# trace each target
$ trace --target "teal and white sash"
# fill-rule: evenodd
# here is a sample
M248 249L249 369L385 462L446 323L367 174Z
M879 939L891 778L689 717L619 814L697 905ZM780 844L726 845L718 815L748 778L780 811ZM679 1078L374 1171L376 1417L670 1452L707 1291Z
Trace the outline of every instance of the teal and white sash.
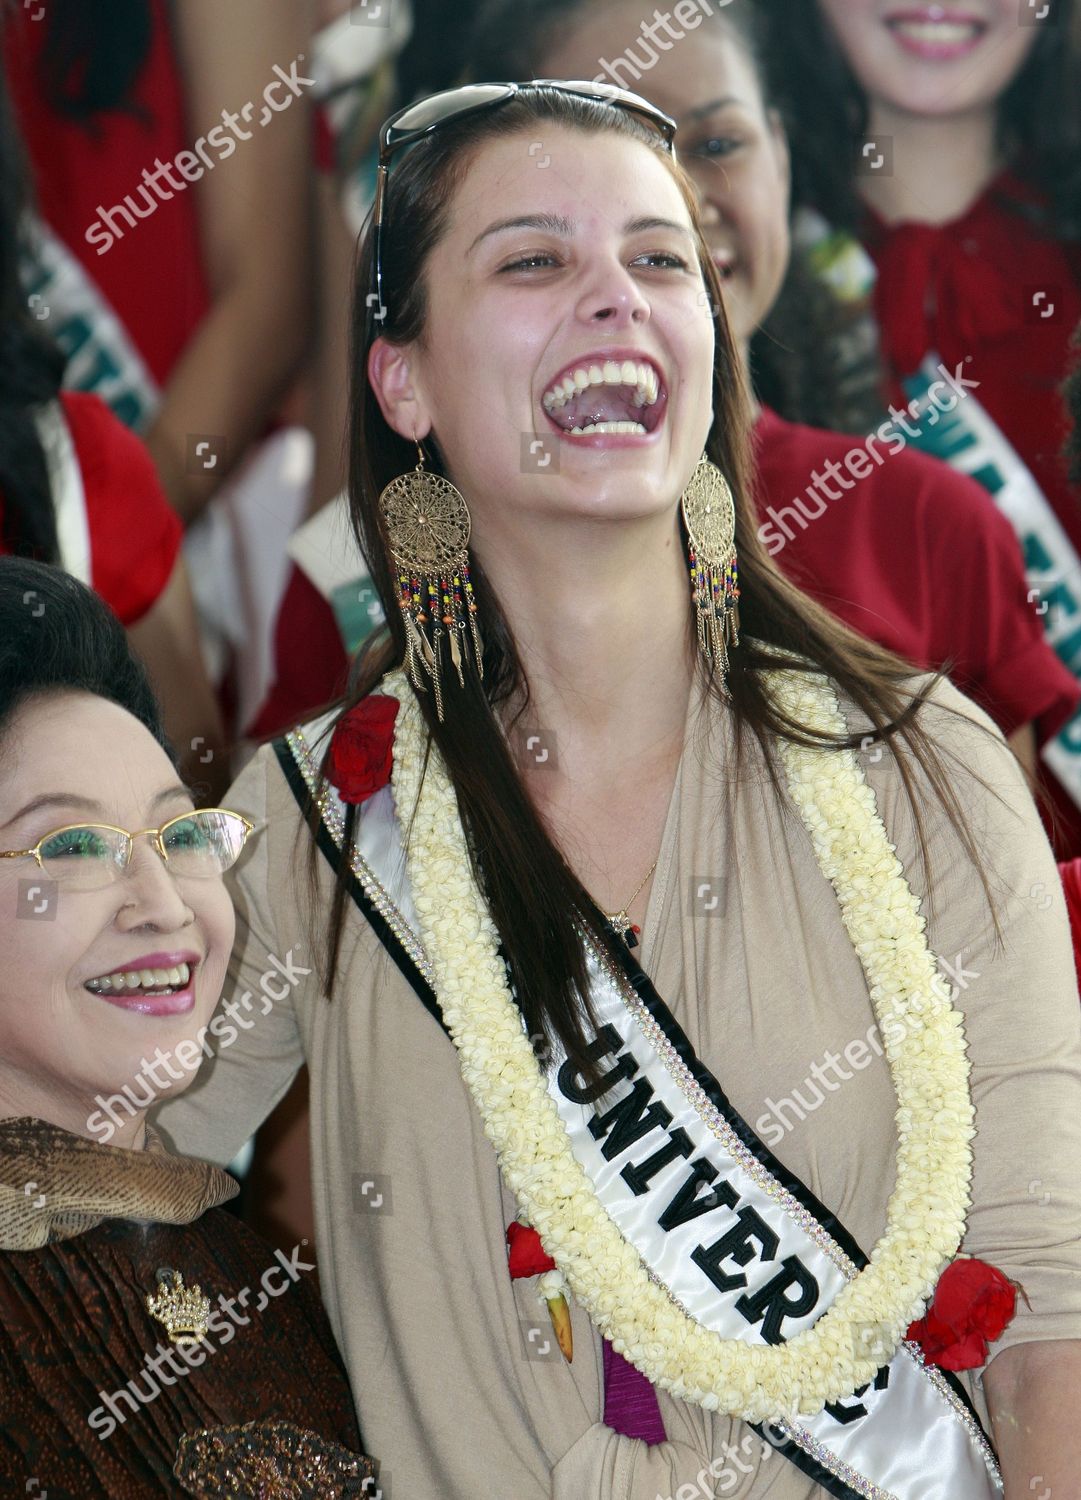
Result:
M981 483L1012 525L1022 547L1030 601L1043 620L1046 638L1073 676L1081 678L1081 559L1031 471L971 390L946 413L929 399L928 392L941 373L938 357L929 353L918 371L903 383L907 395L916 405L913 415L919 431L912 444ZM1081 709L1042 750L1042 756L1077 805L1081 807Z

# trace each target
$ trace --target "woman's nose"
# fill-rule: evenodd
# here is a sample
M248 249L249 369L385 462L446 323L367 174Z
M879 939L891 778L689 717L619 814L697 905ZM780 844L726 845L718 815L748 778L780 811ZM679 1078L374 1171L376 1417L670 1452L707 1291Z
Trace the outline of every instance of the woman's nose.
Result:
M708 230L726 222L725 197L723 190L723 183L715 167L711 177L702 172L689 171L689 175L696 194L699 216L703 229Z
M624 266L600 266L590 278L589 286L579 303L579 315L587 322L602 321L617 325L640 323L647 321L650 315L650 304L638 282Z
M164 931L174 931L194 921L194 915L181 894L178 883L152 840L144 838L135 841L129 863L118 881L122 904L115 921L123 930L150 925Z

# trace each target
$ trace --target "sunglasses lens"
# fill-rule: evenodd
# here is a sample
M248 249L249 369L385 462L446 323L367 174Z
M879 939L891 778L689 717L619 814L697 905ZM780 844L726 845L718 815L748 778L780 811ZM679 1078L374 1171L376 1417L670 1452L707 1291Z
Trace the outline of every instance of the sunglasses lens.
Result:
M544 80L533 80L536 85L548 86L589 99L609 104L633 114L660 134L670 147L675 134L675 122L644 97L611 83L579 80Z
M404 136L426 131L453 118L512 96L516 88L507 84L479 84L445 91L418 102L404 111L387 129L387 146L392 145Z

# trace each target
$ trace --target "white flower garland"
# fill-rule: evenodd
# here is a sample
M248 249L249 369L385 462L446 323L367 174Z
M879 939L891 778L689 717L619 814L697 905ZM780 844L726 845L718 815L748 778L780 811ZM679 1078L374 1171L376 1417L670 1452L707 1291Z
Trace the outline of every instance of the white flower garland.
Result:
M813 1327L774 1347L721 1338L676 1308L598 1200L593 1184L575 1157L509 989L495 926L472 876L453 786L435 746L421 781L428 735L413 692L400 672L383 684L401 703L395 730L393 789L402 827L414 816L408 862L414 905L445 1022L459 1053L460 1066L508 1185L595 1326L649 1379L682 1399L757 1422L811 1415L872 1379L883 1360L859 1353L858 1325L874 1324L894 1349L920 1312L961 1241L969 1202L973 1117L961 1017L928 949L922 918L854 752L781 747L791 795L811 836L819 863L837 893L845 926L865 971L897 1098L897 1181L888 1206L887 1228L862 1269ZM770 679L775 698L796 721L827 732L848 732L828 679L778 671Z

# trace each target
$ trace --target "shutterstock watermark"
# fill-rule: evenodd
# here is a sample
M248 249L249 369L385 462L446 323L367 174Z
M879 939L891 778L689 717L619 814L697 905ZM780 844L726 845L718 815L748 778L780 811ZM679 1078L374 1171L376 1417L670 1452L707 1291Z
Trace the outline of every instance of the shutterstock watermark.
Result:
M733 0L680 0L671 10L654 9L652 20L641 22L638 52L632 44L613 60L598 59L599 72L592 81L599 83L610 82L623 89L630 89L658 62L660 54L668 52L691 31L696 30L704 20L730 4ZM632 83L622 75L630 75Z
M864 1037L854 1038L838 1053L828 1049L822 1061L813 1062L802 1084L778 1100L769 1097L765 1100L766 1111L754 1121L754 1128L769 1148L778 1146L786 1134L822 1106L828 1094L835 1093L858 1072L870 1065L874 1056L884 1057L883 1035L887 1045L893 1046L903 1039L908 1029L902 1015L886 1018L881 1032L877 1022L871 1022ZM969 982L980 978L980 972L965 966L965 953L961 950L952 961L939 957L937 962L949 977L937 972L930 985L940 998L956 1004L956 993L967 990ZM842 1066L842 1056L848 1067Z
M104 255L140 221L149 218L163 202L169 201L235 153L239 142L253 139L254 131L243 128L252 121L256 106L249 100L238 113L222 108L221 122L196 140L193 149L180 151L169 163L156 157L153 168L142 169L143 184L123 199L122 203L107 209L99 204L97 218L85 232L85 240L95 247L97 256ZM305 89L313 87L316 80L298 73L305 54L300 54L287 68L274 64L275 77L262 91L263 106L255 124L264 129L275 116L290 108Z
M891 456L896 456L923 433L922 423L914 421L921 412L925 414L927 427L935 427L942 417L953 411L981 382L965 378L963 361L951 373L942 362L938 366L939 377L928 389L924 404L915 399L903 410L890 406L890 418L845 454L842 463L827 459L821 470L815 470L802 496L795 497L791 505L766 508L768 519L759 525L757 535L771 556L777 555L796 534L789 523L793 522L803 531L826 512L827 502L839 500L860 481L867 478ZM840 485L840 490L830 489L832 484Z
M768 1423L762 1429L764 1436L757 1438L749 1433L744 1436L739 1446L726 1442L721 1443L721 1453L713 1458L710 1464L700 1469L694 1480L685 1482L671 1495L656 1494L656 1500L708 1500L732 1493L741 1483L741 1476L751 1475L781 1447L788 1441L787 1435L779 1425ZM759 1448L757 1463L744 1461L753 1453L757 1441Z
M269 1014L275 1003L284 1000L303 977L311 974L312 970L296 963L291 948L283 959L267 953L269 967L260 978L257 995L246 989L240 997L226 1001L208 1024L200 1028L195 1037L182 1040L166 1053L158 1046L152 1059L142 1058L136 1079L123 1086L120 1092L106 1097L98 1094L93 1102L99 1107L86 1120L87 1130L107 1145L120 1126L154 1103L177 1082L188 1082L199 1069L203 1058L211 1058L237 1041L241 1030L251 1030L257 1022L251 1017L253 998L260 1001L259 1015ZM211 1036L219 1043L216 1049L211 1042Z
M156 1399L164 1387L172 1387L217 1350L232 1341L238 1329L251 1323L251 1317L239 1310L248 1306L252 1288L244 1287L231 1298L220 1292L214 1305L207 1297L205 1332L197 1341L165 1344L159 1341L154 1352L145 1354L140 1373L114 1392L97 1391L101 1403L88 1414L87 1423L97 1434L99 1441L105 1441L132 1414ZM301 1252L308 1242L305 1238L287 1255L279 1249L274 1252L275 1259L259 1278L260 1292L251 1310L261 1314L272 1300L281 1296L300 1280L301 1275L316 1269L315 1264L301 1259Z

